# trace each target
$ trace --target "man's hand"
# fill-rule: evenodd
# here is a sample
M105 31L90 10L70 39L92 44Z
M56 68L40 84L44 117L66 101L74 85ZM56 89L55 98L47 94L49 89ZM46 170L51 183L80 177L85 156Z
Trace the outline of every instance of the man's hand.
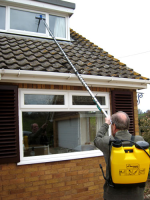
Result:
M111 119L112 118L109 117L105 118L105 124L106 122L109 126L111 123Z
M46 129L47 125L47 123L44 123L41 128L44 129Z

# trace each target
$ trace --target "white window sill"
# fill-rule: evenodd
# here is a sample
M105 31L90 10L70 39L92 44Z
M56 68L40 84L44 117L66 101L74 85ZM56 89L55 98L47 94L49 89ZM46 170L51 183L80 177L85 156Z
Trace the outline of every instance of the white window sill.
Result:
M52 40L54 39L50 36L46 34L41 34L33 32L22 31L8 30L9 31L0 29L0 32L4 33L13 34L21 36L30 36L35 38L39 38L52 39ZM56 37L57 40L62 41L67 41L68 42L69 41L70 43L70 38L66 39L68 38L58 38Z
M70 153L54 154L42 156L26 157L26 158L24 157L19 160L22 160L18 163L16 164L19 165L34 164L50 162L62 161L66 160L70 160L86 158L94 157L103 156L103 153L99 150L94 150L92 151L93 150L89 151L78 152Z

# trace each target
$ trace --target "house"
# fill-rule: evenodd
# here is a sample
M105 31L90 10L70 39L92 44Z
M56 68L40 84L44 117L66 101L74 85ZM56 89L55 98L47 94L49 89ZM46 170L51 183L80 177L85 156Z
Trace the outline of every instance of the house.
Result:
M58 0L0 0L0 7L0 103L0 181L0 195L2 200L11 199L19 200L32 199L32 200L45 199L57 200L76 199L80 200L87 199L103 199L103 185L104 181L101 172L99 168L99 164L105 165L103 154L92 145L97 131L104 121L105 115L99 111L86 89L77 78L72 68L62 54L54 41L49 34L43 22L36 18L37 15L42 15L62 48L67 55L71 62L78 71L100 103L102 107L109 115L117 111L122 110L128 113L131 119L130 132L135 135L139 135L136 90L146 88L150 81L134 71L105 51L74 31L69 26L69 19L73 13L76 4ZM35 129L35 135L32 133Z

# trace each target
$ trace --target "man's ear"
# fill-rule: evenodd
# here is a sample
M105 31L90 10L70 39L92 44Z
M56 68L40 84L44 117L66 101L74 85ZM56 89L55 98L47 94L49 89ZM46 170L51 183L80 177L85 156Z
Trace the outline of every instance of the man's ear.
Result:
M114 123L114 133L118 132L117 131L116 125Z
M114 126L114 131L115 133L119 131L119 129L117 129L115 123Z

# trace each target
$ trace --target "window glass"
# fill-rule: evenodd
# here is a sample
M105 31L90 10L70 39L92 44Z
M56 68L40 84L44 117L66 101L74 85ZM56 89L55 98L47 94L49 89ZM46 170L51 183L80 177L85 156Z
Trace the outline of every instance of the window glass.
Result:
M94 145L93 141L96 135L96 133L100 127L104 123L105 115L100 112L85 112L22 112L23 134L23 139L24 143L23 147L24 157L37 156L42 155L59 154L63 153L76 152L87 151L96 149Z
M5 22L6 8L1 6L0 6L0 29L5 29Z
M66 21L64 17L60 17L52 15L49 15L49 26L51 31L55 37L67 38L66 37Z
M72 96L72 105L95 105L95 103L92 98L91 96ZM96 96L97 99L101 105L106 105L105 101L105 97L103 96Z
M45 95L41 94L43 95L39 94L25 94L24 97L24 104L27 105L64 105L64 95Z
M30 12L14 9L10 9L10 28L13 29L25 31L36 32L42 33L46 33L46 29L44 25L45 24L41 22L40 25L39 22L39 20L34 17L41 15L38 13ZM39 25L39 29L38 27L38 23ZM43 16L45 16L44 14Z

